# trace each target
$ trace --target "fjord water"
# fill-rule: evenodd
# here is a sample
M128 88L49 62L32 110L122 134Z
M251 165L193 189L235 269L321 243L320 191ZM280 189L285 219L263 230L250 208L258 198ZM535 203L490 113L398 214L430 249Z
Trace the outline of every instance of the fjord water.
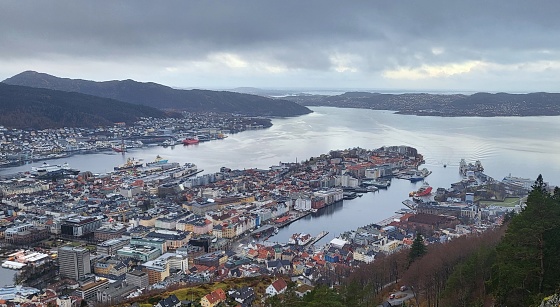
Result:
M227 139L208 142L193 146L178 146L165 148L158 146L132 150L124 155L110 152L77 156L46 162L53 164L69 163L71 167L98 173L111 171L114 166L124 163L129 156L150 162L158 155L175 162L192 162L207 172L216 172L223 166L235 169L252 168L265 169L280 162L302 161L332 150L359 147L371 149L393 145L406 145L414 147L425 157L425 167L434 172L426 180L434 187L449 187L450 183L459 181L458 166L460 159L464 158L468 162L481 161L487 174L499 180L510 174L534 179L541 173L545 180L555 185L560 185L560 117L436 117L401 115L388 111L319 107L313 107L314 113L299 117L273 119L273 125L270 129L248 131L231 135ZM270 240L285 242L292 233L305 232L315 235L324 230L331 232L320 244L344 231L388 218L404 205L400 203L407 198L409 192L418 188L422 183L413 184L403 180L393 180L391 187L386 191L366 194L361 197L322 210L284 228ZM2 170L0 174L4 174L30 170L32 165L40 165L42 161L33 164Z

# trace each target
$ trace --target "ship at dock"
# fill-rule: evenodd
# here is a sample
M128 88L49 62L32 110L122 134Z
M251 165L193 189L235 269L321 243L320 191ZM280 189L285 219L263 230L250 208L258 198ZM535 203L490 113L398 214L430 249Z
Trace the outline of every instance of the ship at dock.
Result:
M181 142L185 145L195 145L199 143L201 141L198 138L190 137L186 138Z
M79 170L70 168L67 162L62 165L50 165L45 162L40 166L36 167L32 167L30 174L38 179L54 179L63 177L67 175L77 175L79 172Z
M135 158L128 158L126 163L122 165L113 167L115 171L118 171L127 170L139 168L143 166L143 163L134 159Z
M307 245L308 244L314 239L310 234L306 233L296 233L292 235L288 241L288 244L303 246Z
M410 192L409 195L411 197L420 197L427 196L431 194L433 188L430 186L429 186L428 182L424 182L420 188L416 191Z
M474 164L472 163L466 163L465 159L461 159L459 166L459 173L464 176L467 176L467 172L483 172L484 168L480 160L477 160Z
M387 189L391 184L391 180L389 179L383 180L379 179L376 179L372 180L366 180L362 181L362 185L365 186L369 186L374 187L378 189Z
M152 166L156 165L167 164L168 162L168 160L167 159L163 159L161 156L157 155L154 161L146 163L146 166Z

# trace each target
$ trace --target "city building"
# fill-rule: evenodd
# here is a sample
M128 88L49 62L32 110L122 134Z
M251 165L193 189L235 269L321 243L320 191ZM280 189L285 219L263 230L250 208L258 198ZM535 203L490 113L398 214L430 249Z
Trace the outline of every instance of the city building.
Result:
M111 276L111 278L123 278L127 271L127 267L122 261L115 259L110 258L112 257L106 257L96 261L94 265L94 273L98 275L107 276Z
M93 302L97 300L97 292L109 284L109 280L104 278L102 278L95 281L92 281L84 284L78 288L75 292L76 296L80 297L84 300L88 302Z
M108 240L96 245L96 250L98 254L111 256L116 254L118 250L129 244L130 240L126 238L120 238L116 239L112 239Z
M186 255L175 253L167 253L163 255L152 261L145 262L142 266L143 266L143 271L148 274L149 284L152 284L163 281L165 278L169 276L171 272L176 271L180 271L184 273L188 272L188 258Z
M130 272L126 273L126 280L128 284L136 286L141 289L146 289L149 285L149 278L147 273L139 270L135 270Z
M125 246L117 251L117 256L122 257L135 259L139 261L144 262L156 259L157 257L161 255L161 251L157 247L151 246Z
M105 241L107 240L121 238L124 233L125 233L126 229L125 225L119 224L108 224L94 230L94 240L97 241Z
M118 281L107 285L97 291L97 302L101 304L114 305L123 301L124 298L133 292L135 292L138 288L137 286L130 284L125 283L127 282L122 281Z
M102 219L99 217L90 217L77 216L69 218L62 222L61 226L61 235L68 236L77 237L81 237L89 234L93 232L97 229L102 225Z
M84 278L86 274L91 274L90 253L86 248L80 247L63 246L58 249L58 253L59 271L60 276L76 280L80 280Z
M198 265L202 265L210 267L218 267L218 266L227 262L228 258L227 254L226 254L222 251L215 251L217 252L213 252L202 255L198 257L194 258L194 264Z
M160 252L160 255L166 252L167 252L167 243L165 239L158 238L138 237L133 237L130 241L130 245L133 246L138 246L153 247L157 248Z

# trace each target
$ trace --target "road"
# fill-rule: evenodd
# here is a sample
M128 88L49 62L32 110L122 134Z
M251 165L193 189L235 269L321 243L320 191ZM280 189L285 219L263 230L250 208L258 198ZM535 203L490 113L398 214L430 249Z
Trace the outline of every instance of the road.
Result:
M387 301L388 302L393 306L398 306L402 305L402 303L406 301L414 298L414 295L412 290L408 290L404 291L400 291L394 292L392 293L395 294L395 298L393 299L388 298ZM382 305L379 305L379 307L382 307Z

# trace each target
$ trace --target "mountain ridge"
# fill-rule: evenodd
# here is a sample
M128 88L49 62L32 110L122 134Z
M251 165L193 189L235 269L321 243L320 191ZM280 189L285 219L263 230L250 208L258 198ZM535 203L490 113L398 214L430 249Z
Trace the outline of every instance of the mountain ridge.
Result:
M116 100L73 92L68 92L0 83L0 125L12 128L30 128L37 129L71 127L91 127L112 125L116 122L132 123L143 117L149 117L162 118L174 115L151 107L136 105Z
M113 99L130 103L149 106L161 109L167 109L196 112L210 112L233 113L252 116L274 116L281 117L296 116L311 113L311 110L292 101L281 99L273 99L254 95L225 91L214 91L198 89L189 90L175 89L168 86L152 82L139 82L131 79L104 81L99 82L81 79L62 78L47 74L34 71L26 71L6 79L1 83L71 92L78 92L84 94Z

